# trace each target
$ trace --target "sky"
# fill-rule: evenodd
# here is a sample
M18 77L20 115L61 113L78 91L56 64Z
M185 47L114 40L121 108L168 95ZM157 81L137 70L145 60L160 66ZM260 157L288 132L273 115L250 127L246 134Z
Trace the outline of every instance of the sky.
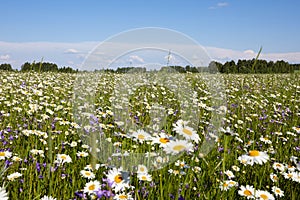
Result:
M15 68L20 69L21 64L27 61L30 62L43 60L56 63L60 66L71 66L75 68L81 68L87 57L101 42L111 39L127 31L149 27L157 27L182 33L182 37L189 37L202 46L212 60L223 62L228 60L249 59L255 57L260 47L264 48L260 58L270 60L285 60L291 63L300 63L300 16L299 11L300 1L296 0L228 0L224 1L214 0L153 0L149 1L137 0L112 0L108 1L96 0L80 0L76 1L66 0L53 0L49 1L43 0L0 0L0 17L1 21L0 36L0 63L10 63ZM138 61L142 64L146 59L140 56L145 56L141 51L139 55L130 54L131 61L126 58L128 62ZM163 42L158 33L156 42Z

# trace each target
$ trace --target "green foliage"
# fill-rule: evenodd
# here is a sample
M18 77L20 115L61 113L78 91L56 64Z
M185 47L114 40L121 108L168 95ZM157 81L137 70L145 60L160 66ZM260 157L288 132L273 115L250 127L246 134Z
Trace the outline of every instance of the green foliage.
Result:
M4 63L5 64L0 64L0 70L13 71L13 70L10 64Z
M21 71L24 72L28 71L43 72L57 72L70 73L74 73L78 71L79 70L75 70L70 67L68 67L58 68L57 64L48 62L42 62L34 63L36 62L31 63L27 62L21 66Z
M227 113L224 117L224 129L227 125L230 129L229 133L214 135L216 144L209 154L204 157L201 150L202 141L210 139L209 134L205 130L205 126L212 125L210 118L209 110L214 109L209 100L212 95L206 88L206 81L201 79L201 74L180 74L184 79L177 80L184 85L186 81L190 81L197 95L192 97L201 112L199 116L200 124L198 134L202 139L199 144L195 145L194 152L186 153L175 162L163 168L151 171L152 181L143 181L139 180L136 173L129 173L129 183L135 188L126 190L136 199L247 199L238 193L241 186L253 185L256 190L271 191L272 186L276 186L285 192L283 199L298 199L300 194L299 183L272 166L276 161L285 166L285 172L291 171L300 172L291 160L291 156L299 157L299 136L298 132L300 123L299 112L299 74L275 74L251 75L231 74L222 76L226 87L222 92L226 94ZM14 73L1 70L0 75L1 94L0 92L0 136L0 152L7 151L13 153L0 160L0 187L4 184L9 195L9 199L41 199L45 194L58 199L84 199L77 196L91 180L84 177L80 172L92 161L92 155L79 133L72 110L74 103L73 96L75 89L71 87L78 74L49 73ZM134 152L138 149L143 152L156 153L159 148L158 144L146 143L140 143L119 133L124 125L111 124L116 120L111 104L115 102L110 98L115 88L115 83L125 75L108 73L101 76L97 92L97 101L95 107L102 107L96 111L95 115L99 121L108 142L112 145L118 145L118 152ZM131 96L126 96L132 105L131 109L140 111L145 120L148 112L146 102L150 105L162 103L163 107L176 109L178 106L173 93L167 89L163 90L159 85L153 86L138 87ZM246 155L252 150L264 151L270 156L266 163L249 165L239 161L239 156ZM105 161L99 160L99 169L90 169L96 175L92 180L98 180L102 185L102 189L107 188L105 180L108 172L111 168ZM63 154L71 156L72 162L61 164L56 163L58 154ZM238 183L226 190L221 189L229 179ZM18 171L22 176L9 181L8 176ZM229 178L223 171L231 170L235 177ZM271 173L278 176L278 181L273 181L270 177ZM86 152L88 157L78 156L80 152ZM85 199L97 199L87 193ZM248 63L240 60L240 65ZM98 154L106 153L105 149ZM158 132L165 132L164 128ZM251 62L247 66L253 66ZM37 150L43 152L37 154ZM6 170L2 171L4 165ZM144 95L145 99L140 96Z
M240 74L257 73L263 74L268 73L293 73L294 71L299 65L292 65L287 62L282 60L274 62L273 61L259 60L254 59L250 60L238 60L237 64L234 60L228 61L223 64L217 62L213 62L219 67L217 67L219 72L222 73L238 73Z
M48 71L57 72L58 70L58 66L56 64L52 63L45 62L45 63L40 62L36 63L35 62L31 63L25 62L27 63L24 63L21 67L21 71L27 71L44 72Z

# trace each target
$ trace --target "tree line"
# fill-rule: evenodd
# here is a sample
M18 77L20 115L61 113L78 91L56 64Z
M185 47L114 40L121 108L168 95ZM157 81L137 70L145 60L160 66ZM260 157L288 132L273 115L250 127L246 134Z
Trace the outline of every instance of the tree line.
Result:
M75 73L79 71L74 69L70 67L65 67L59 68L55 63L45 62L40 62L34 63L36 62L31 63L27 62L23 64L22 63L21 70L19 71L24 72L28 71L43 72L54 72L71 73ZM17 71L12 68L11 64L3 63L4 64L0 64L0 70L13 71Z
M239 60L236 62L232 60L228 61L223 64L219 62L213 61L210 63L208 67L195 67L187 65L186 67L180 66L173 66L163 67L159 70L165 70L169 68L173 69L180 73L185 73L189 72L194 73L202 72L217 73L215 72L224 73L241 73L245 74L250 73L293 73L296 71L300 71L300 64L289 64L288 62L281 60L275 62L271 61L261 60L251 59L253 60ZM70 67L65 67L59 68L55 63L45 62L40 62L34 63L25 62L21 67L21 72L31 71L40 72L53 72L74 73L78 72L78 69L76 70ZM113 73L126 73L135 71L136 72L145 72L147 68L141 67L120 67L115 70L113 69L105 69L99 71L105 71ZM15 71L10 64L4 63L0 65L0 70Z
M224 64L217 62L211 62L209 65L208 70L211 72L230 73L241 73L245 74L250 73L294 73L295 70L300 70L300 64L289 64L288 62L281 60L275 61L277 62L262 60L257 60L254 59L250 60L238 60L236 64L233 60L225 62Z

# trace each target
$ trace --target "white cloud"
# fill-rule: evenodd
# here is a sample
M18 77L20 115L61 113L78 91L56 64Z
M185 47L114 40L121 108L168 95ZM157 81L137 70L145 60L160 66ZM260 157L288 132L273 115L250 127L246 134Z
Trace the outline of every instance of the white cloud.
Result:
M229 5L227 2L220 2L218 3L214 6L210 6L209 9L215 9L225 7Z
M231 60L237 61L239 59L251 59L255 58L258 53L252 50L239 51L230 49L226 49L214 47L208 47L206 48L212 59L221 62L225 62ZM264 59L270 61L270 60L275 61L280 60L284 60L290 63L300 63L300 52L296 52L276 53L263 53L263 50L261 54L260 53L259 59Z
M132 63L136 62L136 61L140 63L144 63L144 59L136 55L132 55L130 56L128 61L130 62L134 62Z
M4 55L0 55L0 61L6 61L10 59L10 55L6 54Z
M64 53L75 54L79 53L79 51L75 49L70 48L70 49L65 50Z
M52 62L57 63L60 67L66 66L70 66L75 68L79 68L84 60L85 57L91 49L93 49L99 42L92 42L70 43L46 42L24 42L20 43L12 42L4 42L0 41L0 52L9 52L9 58L8 62L16 69L20 69L21 65L26 62L34 62L32 61L38 62L42 60L42 58L44 62ZM1 60L8 57L7 55L2 55ZM73 63L72 65L67 61L72 61ZM13 60L10 60L13 56Z
M247 54L249 54L252 55L256 53L252 50L246 50L242 53Z
M219 7L225 7L229 5L227 2L220 2L216 5Z
M200 66L198 60L202 61L206 59L206 51L212 60L215 60L223 63L230 60L247 59L252 59L256 57L257 52L250 49L240 50L242 51L213 47L204 47L205 51L199 51L193 46L177 44L173 44L165 47L166 51L144 50L140 52L136 51L132 54L128 54L128 56L122 57L118 60L114 60L118 55L122 55L129 50L124 47L131 49L135 49L139 47L130 43L125 45L125 43L112 45L107 43L104 47L90 55L89 54L99 43L99 42L64 43L37 42L25 43L17 43L1 42L0 40L0 61L12 64L13 68L20 69L21 65L26 62L41 61L43 57L44 62L55 62L59 67L68 66L78 69L81 69L86 57L89 55L89 61L93 60L93 55L98 63L92 66L101 67L107 67L109 63L116 62L116 65L128 65L130 61L134 64L138 64L159 63L163 65L166 65L168 57L168 51L171 50L171 54L169 60L169 65L186 65L185 59L196 66ZM300 63L300 52L272 53L265 53L263 50L259 58L269 60L284 60L290 63ZM72 53L64 53L67 52L74 52ZM95 64L91 62L89 64Z

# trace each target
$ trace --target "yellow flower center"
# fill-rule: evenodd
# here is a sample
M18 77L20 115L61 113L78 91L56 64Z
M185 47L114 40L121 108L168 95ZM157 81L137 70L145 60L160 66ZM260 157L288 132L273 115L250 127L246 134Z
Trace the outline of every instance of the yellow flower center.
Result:
M64 154L63 156L62 154L61 159L66 160L66 156Z
M192 136L192 131L188 129L184 128L183 127L183 131L182 129L183 133L185 133L187 135Z
M146 171L145 170L144 167L141 167L140 170L142 172Z
M116 183L120 183L123 179L121 175L117 175L116 177L115 175L114 182Z
M90 185L88 188L90 191L94 191L95 189L95 185L93 184L94 185Z
M252 157L255 157L260 155L260 152L256 150L251 150L253 151L249 151L249 155Z
M5 156L5 152L0 152L0 156L4 157Z
M147 177L146 176L142 176L141 179L143 180L147 180Z
M127 199L127 195L119 195L119 199Z
M234 185L235 185L235 182L231 181L230 180L229 184Z
M173 147L173 150L177 151L181 151L185 149L185 146L183 145L177 145Z
M227 187L229 185L227 183L223 183L223 187Z
M145 138L145 136L141 134L139 134L138 137L138 139L144 140Z
M169 139L167 138L160 138L159 141L164 144L168 143L169 141Z
M262 194L259 196L263 199L267 200L268 198L268 196L264 194Z
M279 191L281 190L277 189L274 191L279 194L281 192Z
M252 192L248 190L245 190L244 193L244 195L248 196L252 196Z
M90 176L92 174L89 172L85 172L86 177L87 176Z

